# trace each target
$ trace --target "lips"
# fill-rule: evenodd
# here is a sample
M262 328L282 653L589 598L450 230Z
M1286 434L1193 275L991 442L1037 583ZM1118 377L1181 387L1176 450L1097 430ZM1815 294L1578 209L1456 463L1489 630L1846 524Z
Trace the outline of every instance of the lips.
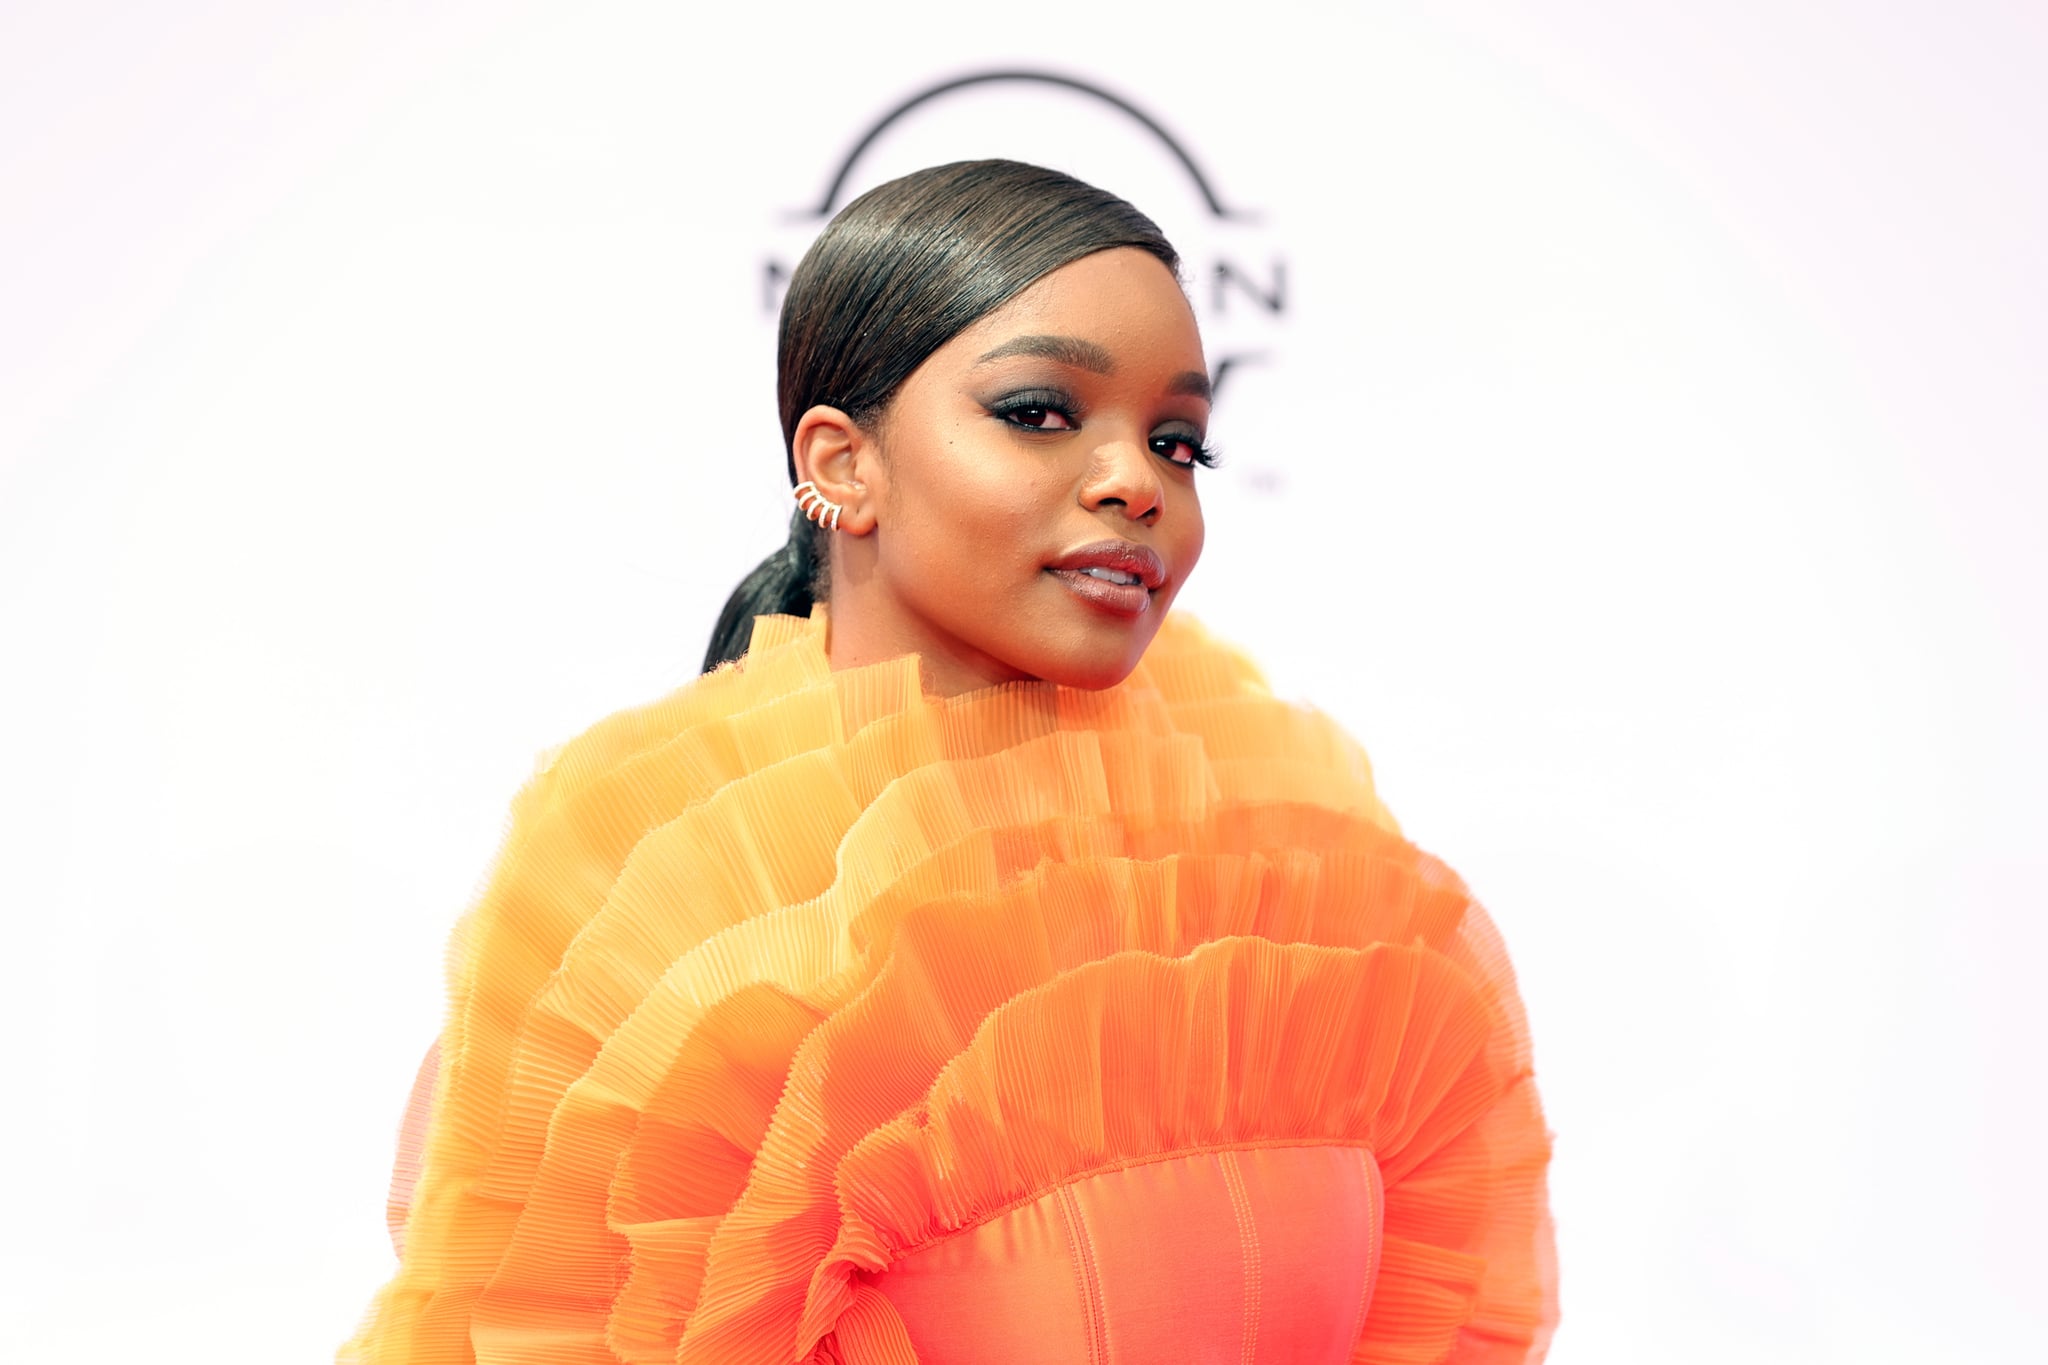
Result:
M1109 570L1132 576L1148 591L1158 589L1165 580L1165 569L1160 557L1148 547L1125 540L1107 540L1083 546L1068 552L1048 566L1052 569L1079 572L1092 568Z
M1164 564L1154 551L1132 542L1111 540L1080 547L1047 566L1046 572L1063 584L1079 599L1104 613L1126 619L1134 619L1149 611L1151 595L1165 580ZM1118 575L1123 581L1088 572Z

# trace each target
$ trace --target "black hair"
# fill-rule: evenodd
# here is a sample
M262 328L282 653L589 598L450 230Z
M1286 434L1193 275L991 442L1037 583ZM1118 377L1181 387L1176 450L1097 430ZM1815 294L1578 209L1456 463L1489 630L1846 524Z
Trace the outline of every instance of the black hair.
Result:
M1178 275L1180 258L1154 223L1125 200L1057 171L1009 160L979 160L930 167L878 186L855 198L828 224L793 272L781 311L778 344L778 396L790 481L795 482L793 438L802 415L816 404L837 407L859 424L879 418L903 382L936 350L1050 272L1096 252L1121 247L1145 249ZM806 615L827 588L824 533L798 510L791 515L789 539L742 580L719 616L703 664L705 672L745 654L755 615Z

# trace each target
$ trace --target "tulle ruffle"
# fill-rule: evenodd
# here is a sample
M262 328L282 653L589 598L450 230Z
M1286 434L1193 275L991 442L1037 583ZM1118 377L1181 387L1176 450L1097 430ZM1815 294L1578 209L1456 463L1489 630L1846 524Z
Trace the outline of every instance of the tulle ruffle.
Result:
M647 707L616 715L550 756L514 805L513 824L484 893L451 947L451 1005L420 1172L405 1216L404 1262L342 1358L365 1361L786 1361L839 1357L839 1321L870 1322L880 1313L859 1280L917 1237L940 1235L1048 1183L1192 1144L1341 1140L1370 1148L1386 1177L1385 1253L1358 1360L1537 1359L1555 1309L1542 1178L1548 1155L1520 1010L1499 938L1453 876L1398 838L1358 747L1318 713L1275 701L1252 666L1176 615L1126 684L1097 694L1023 683L946 701L922 696L913 659L834 673L824 666L822 609L811 621L761 617L748 658Z

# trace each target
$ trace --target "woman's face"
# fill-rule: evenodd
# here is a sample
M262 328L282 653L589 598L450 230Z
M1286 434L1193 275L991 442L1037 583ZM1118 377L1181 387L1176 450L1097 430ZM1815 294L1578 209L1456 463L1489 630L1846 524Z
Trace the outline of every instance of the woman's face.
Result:
M932 354L905 382L879 421L846 432L843 450L807 430L824 409L813 409L798 430L799 455L825 453L798 477L830 475L852 503L832 539L832 654L835 667L913 653L923 655L927 688L948 694L1024 677L1095 689L1119 683L1133 670L1200 555L1205 533L1198 492L1209 411L1209 384L1195 319L1179 285L1163 263L1139 249L1099 251L1053 272Z

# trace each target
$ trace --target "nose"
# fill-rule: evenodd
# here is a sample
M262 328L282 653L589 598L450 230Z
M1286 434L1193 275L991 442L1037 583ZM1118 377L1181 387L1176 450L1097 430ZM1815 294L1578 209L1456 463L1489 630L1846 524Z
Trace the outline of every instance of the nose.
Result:
M1106 508L1119 509L1127 519L1151 525L1163 512L1164 490L1156 457L1141 439L1114 439L1095 447L1081 486L1080 501L1090 512Z

